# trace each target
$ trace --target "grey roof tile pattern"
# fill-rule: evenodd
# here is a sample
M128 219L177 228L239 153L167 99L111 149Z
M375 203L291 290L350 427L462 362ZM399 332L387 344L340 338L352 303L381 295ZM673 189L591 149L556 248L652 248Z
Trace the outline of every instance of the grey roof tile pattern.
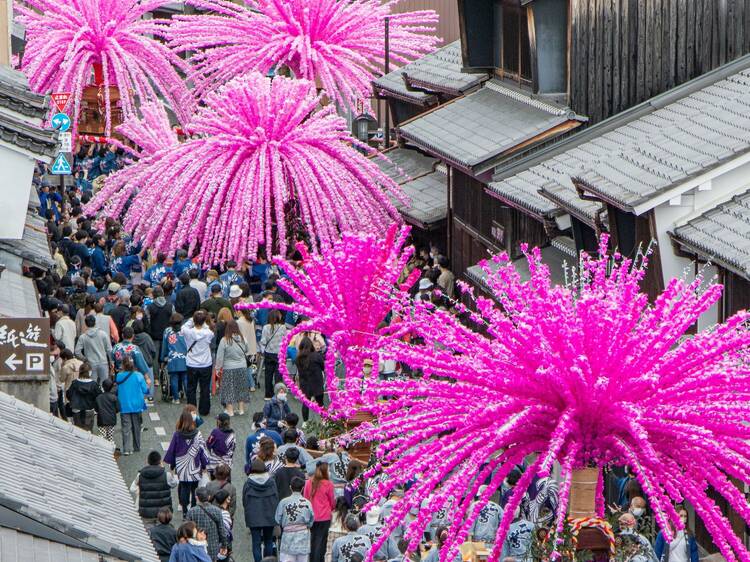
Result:
M441 171L436 171L423 175L409 182L403 183L402 188L411 201L411 207L397 206L399 210L407 219L411 219L422 225L426 226L447 218L447 174Z
M535 99L517 90L508 87L497 80L490 80L480 90L418 117L400 127L400 135L427 151L467 170L483 164L512 148L568 121L579 119L571 110Z
M27 534L21 533L13 529L5 528L0 528L0 562L16 562L26 560L36 562L100 562L100 557L98 553L67 546ZM105 556L105 562L117 562L122 560Z
M433 92L447 93L453 95L461 95L469 90L478 86L489 78L487 73L468 73L462 72L462 59L460 41L456 41L445 46L374 81L373 84L376 90L382 90L400 97L425 104L435 103L437 99L429 93L410 90L407 85Z
M49 106L48 97L33 93L28 86L28 81L23 73L12 69L4 65L0 65L0 107L4 107L30 117L39 118L44 118L48 111Z
M425 155L416 150L405 148L395 148L381 153L385 158L376 157L372 159L385 174L399 184L403 184L419 176L423 175L432 171L437 163L437 159Z
M645 205L675 186L699 175L750 149L750 70L746 69L686 95L616 130L618 134L610 136L611 145L605 145L599 138L588 143L600 146L606 152L592 161L576 176L586 188L626 210Z
M57 138L57 133L51 130L46 130L19 119L6 113L0 112L0 140L10 143L31 152L40 159L44 159L48 160L57 154L59 145Z
M0 504L10 508L59 531L74 537L111 556L128 560L158 561L157 557L113 456L113 444L71 425L9 395L0 393L0 473ZM19 478L17 471L20 466L35 477L31 480Z
M23 236L20 240L14 239L0 240L0 249L17 256L42 269L46 269L54 265L54 261L51 255L50 248L47 237L46 222L35 212L30 209L27 213Z
M505 181L497 183L493 182L488 184L489 190L497 194L500 198L505 200L514 206L519 206L535 215L544 217L553 215L559 208L548 199L539 194L534 182L535 176L528 172L524 172Z
M747 191L691 220L686 224L675 229L674 236L681 243L688 246L701 255L750 279L750 190Z

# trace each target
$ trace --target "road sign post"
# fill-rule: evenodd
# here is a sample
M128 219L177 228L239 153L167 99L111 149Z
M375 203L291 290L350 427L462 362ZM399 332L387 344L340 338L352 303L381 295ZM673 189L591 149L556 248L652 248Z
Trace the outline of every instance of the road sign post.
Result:
M49 318L5 318L0 320L0 380L3 375L43 375L50 372L50 358L49 349L50 327Z
M51 174L60 176L60 187L64 192L64 180L62 176L71 174L72 170L70 162L65 156L66 152L72 156L73 146L72 132L69 132L72 125L71 119L65 111L72 94L65 92L52 93L51 98L57 112L50 118L50 124L53 129L59 131L60 152L57 157L51 169Z

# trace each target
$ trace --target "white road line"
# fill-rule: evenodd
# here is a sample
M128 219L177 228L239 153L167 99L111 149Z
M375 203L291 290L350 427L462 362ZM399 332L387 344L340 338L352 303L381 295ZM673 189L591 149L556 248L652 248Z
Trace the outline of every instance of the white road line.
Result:
M170 444L169 442L161 442L161 446L164 451L166 451L168 448Z
M158 413L156 412L149 412L149 417L151 421L160 421L160 417Z
M166 430L162 427L155 427L154 429L157 435L161 436L165 436L166 434Z

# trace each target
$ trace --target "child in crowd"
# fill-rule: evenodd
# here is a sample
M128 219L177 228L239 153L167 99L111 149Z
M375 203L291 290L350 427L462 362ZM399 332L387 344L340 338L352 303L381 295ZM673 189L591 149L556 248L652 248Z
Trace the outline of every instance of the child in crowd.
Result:
M97 396L95 403L95 407L97 416L97 424L101 437L111 442L114 442L114 430L117 420L117 413L119 413L119 406L112 379L108 378L103 381L102 385L103 393Z

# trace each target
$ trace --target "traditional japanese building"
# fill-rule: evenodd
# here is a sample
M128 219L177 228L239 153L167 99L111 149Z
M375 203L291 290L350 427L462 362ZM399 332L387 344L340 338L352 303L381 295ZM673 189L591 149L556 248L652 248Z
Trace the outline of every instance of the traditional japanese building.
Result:
M630 253L657 240L646 288L653 293L690 263L687 242L680 257L672 252L671 239L681 239L680 218L728 202L737 186L690 188L689 182L717 168L694 155L692 137L715 131L744 138L743 120L731 116L742 107L744 58L732 64L750 49L750 0L672 2L668 0L602 2L598 0L457 0L461 32L459 73L481 80L469 89L456 90L459 80L451 71L443 82L453 90L433 84L427 90L409 78L409 70L376 81L375 90L390 97L401 143L415 146L446 164L448 189L446 248L456 274L477 281L476 263L492 252L505 251L518 258L520 243L552 247L547 253L553 261L595 248L601 232L611 232L612 242ZM629 165L665 174L669 180L632 206L607 195L610 184L595 175L602 172L628 174ZM736 269L722 268L724 277L738 287L745 278ZM680 122L678 116L705 101L700 118L686 113L688 121ZM651 180L633 171L632 185ZM686 126L683 138L665 128ZM661 197L676 190L686 194L682 199ZM711 145L702 147L710 155L724 153ZM664 108L682 99L669 113Z

